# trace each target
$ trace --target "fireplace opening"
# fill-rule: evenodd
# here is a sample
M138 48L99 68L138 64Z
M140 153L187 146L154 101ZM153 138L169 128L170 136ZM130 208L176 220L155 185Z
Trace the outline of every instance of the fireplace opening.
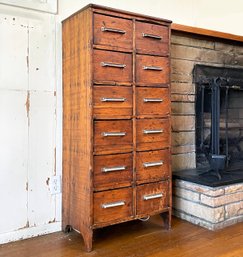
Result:
M196 169L177 172L175 175L182 179L205 185L214 186L236 183L243 181L243 69L235 68L219 67L204 65L194 65L193 78L196 88L196 101L195 106L196 122L195 126L196 134Z

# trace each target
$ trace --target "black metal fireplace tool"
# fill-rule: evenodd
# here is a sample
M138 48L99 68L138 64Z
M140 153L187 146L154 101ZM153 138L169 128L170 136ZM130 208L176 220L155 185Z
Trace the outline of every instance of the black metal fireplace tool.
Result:
M218 67L203 65L195 65L194 70L194 81L198 87L201 92L201 108L200 119L201 117L200 126L200 147L201 151L205 153L207 157L210 167L206 172L201 173L201 175L209 174L217 176L219 180L221 180L223 172L225 172L225 167L228 167L230 158L229 153L228 121L228 107L229 89L243 90L243 69L222 67ZM205 89L211 90L211 109L210 113L211 119L211 128L210 147L207 148L204 142L204 125L205 95ZM225 146L225 150L223 154L220 150L220 107L221 103L220 99L223 92L224 92L225 106L225 140L224 138Z

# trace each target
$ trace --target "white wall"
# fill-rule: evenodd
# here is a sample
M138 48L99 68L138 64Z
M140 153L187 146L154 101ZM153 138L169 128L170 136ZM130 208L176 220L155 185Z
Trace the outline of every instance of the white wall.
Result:
M126 10L150 15L169 19L176 23L220 31L239 35L243 35L242 16L243 18L243 1L241 0L224 1L220 0L147 0L120 0L122 1L114 0L93 0L92 3L94 3L107 6ZM59 10L60 18L63 19L91 2L88 0L59 0Z
M61 162L60 127L61 121L56 119L60 117L60 88L57 93L57 85L60 87L60 76L59 72L61 68L60 56L56 49L60 44L61 38L57 43L56 15L28 10L0 4L0 136L0 243L2 243L60 230L61 208L60 194L52 195L50 191L50 179L53 175L61 173ZM55 59L59 59L57 67Z

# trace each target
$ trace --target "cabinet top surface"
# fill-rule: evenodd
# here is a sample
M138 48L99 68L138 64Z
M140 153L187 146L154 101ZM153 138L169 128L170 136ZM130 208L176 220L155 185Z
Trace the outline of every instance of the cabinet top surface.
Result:
M124 18L132 19L135 18L140 19L144 19L147 21L151 21L163 23L167 23L169 24L173 22L170 20L164 19L157 17L150 16L138 13L122 10L104 6L94 4L90 3L92 4L89 4L84 7L71 15L62 21L63 22L64 22L70 18L78 13L90 8L92 11L97 12L101 11L102 13L104 12L108 12L105 14L110 15L122 14L127 17Z

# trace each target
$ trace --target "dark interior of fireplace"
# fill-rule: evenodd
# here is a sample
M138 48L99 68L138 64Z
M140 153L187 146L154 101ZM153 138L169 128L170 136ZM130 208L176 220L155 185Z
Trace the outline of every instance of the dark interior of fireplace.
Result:
M243 69L227 67L219 67L203 65L195 65L193 75L194 82L196 87L196 101L195 105L196 121L196 169L182 171L174 173L174 177L209 186L217 186L236 183L243 181Z

